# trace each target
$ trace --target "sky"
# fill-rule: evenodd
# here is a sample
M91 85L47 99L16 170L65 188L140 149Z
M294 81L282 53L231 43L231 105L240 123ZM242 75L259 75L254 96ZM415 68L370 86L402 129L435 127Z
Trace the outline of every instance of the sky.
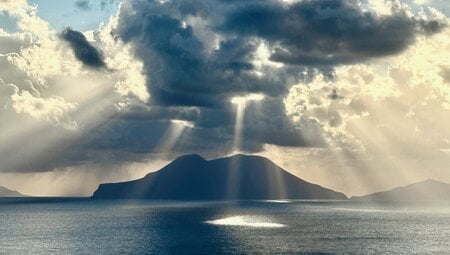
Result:
M104 0L100 1L0 0L0 185L32 195L48 196L67 195L91 195L99 183L121 181L139 178L183 154L197 153L209 159L241 153L265 156L300 178L350 195L362 195L428 179L450 182L450 30L448 26L449 6L446 0L383 1L379 0L211 0L207 1L195 0Z

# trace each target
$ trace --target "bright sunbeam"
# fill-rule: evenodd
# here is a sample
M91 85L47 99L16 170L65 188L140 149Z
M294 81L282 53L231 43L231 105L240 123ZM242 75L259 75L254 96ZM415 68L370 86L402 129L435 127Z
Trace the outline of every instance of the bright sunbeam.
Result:
M245 111L245 109L248 101L260 101L264 99L264 95L260 94L248 94L250 95L242 96L237 96L230 99L231 103L236 105L235 129L234 133L233 144L233 151L235 152L239 152L241 148L242 138L242 134Z
M171 120L171 122L185 127L194 128L194 127L193 123L189 121L181 120L173 119L175 120Z
M171 124L168 131L162 140L163 142L160 148L161 153L165 154L171 151L182 136L184 132L185 132L187 128L192 128L194 127L193 123L188 121L182 120L171 120Z
M231 103L236 104L244 104L249 101L259 101L263 99L264 99L264 95L260 94L248 94L250 95L242 96L236 96L231 99Z
M235 124L235 128L233 142L233 151L237 151L241 148L242 132L243 125L243 121L245 110L245 102L238 102L240 103L236 103L237 107L236 112Z

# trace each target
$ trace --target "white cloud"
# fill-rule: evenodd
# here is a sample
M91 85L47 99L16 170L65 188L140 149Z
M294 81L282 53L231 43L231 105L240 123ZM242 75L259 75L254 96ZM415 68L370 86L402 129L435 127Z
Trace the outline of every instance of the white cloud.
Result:
M142 71L143 69L143 65L142 61L134 57L132 51L132 45L126 45L121 41L114 38L111 33L118 24L118 16L112 16L108 23L102 26L99 30L92 33L92 39L97 41L101 45L106 57L105 62L109 68L113 69L112 75L116 81L114 87L115 92L124 98L127 105L131 103L129 99L136 99L141 102L147 102L150 98L146 85L146 78Z
M332 175L344 174L349 181L352 175L357 176L355 182L364 183L345 192L361 194L374 190L364 190L362 186L371 180L379 187L391 188L395 186L421 180L428 171L429 176L449 181L450 176L444 171L450 162L450 155L443 153L449 149L450 133L450 88L449 84L450 56L450 29L449 28L431 37L422 37L403 54L363 64L338 67L336 71L336 80L330 81L318 75L310 84L300 84L292 87L285 101L286 111L296 124L306 118L318 121L325 132L330 147L321 151L316 160L322 162L321 177L325 178L326 170Z
M47 23L38 16L36 7L28 5L26 1L8 1L2 0L0 6L0 12L6 12L17 21L17 31L10 32L0 28L0 127L1 132L0 139L0 171L33 171L33 167L39 167L35 171L49 170L47 162L52 162L56 150L61 154L71 149L69 145L74 143L110 118L134 105L147 102L150 97L145 86L146 78L142 73L142 62L135 59L130 46L114 40L110 33L118 23L114 16L108 23L100 27L98 31L92 31L84 33L93 45L103 51L107 68L103 70L96 70L83 66L75 57L68 43L61 39L58 31L52 30ZM52 131L41 135L35 135L46 130Z
M63 98L59 97L45 98L32 96L30 92L23 90L11 96L11 104L14 110L18 113L25 113L29 115L38 119L42 119L47 121L57 126L60 126L70 130L74 130L77 129L77 123L70 118L70 113L77 109L75 104L66 102Z
M347 193L362 193L366 191L360 179L374 180L379 179L392 186L409 180L398 177L408 171L412 173L411 179L421 178L427 163L436 170L433 176L450 180L450 176L444 172L449 163L450 137L450 85L450 28L429 37L423 37L401 55L379 59L368 63L336 67L336 80L330 81L319 75L309 84L299 84L291 88L289 94L284 100L287 113L306 140L324 136L331 148L323 149L266 147L265 155L312 181L326 184L330 187L338 189L348 187ZM82 135L108 119L117 112L126 111L134 105L144 103L151 99L146 87L147 77L142 73L143 62L133 56L132 44L125 44L111 35L118 22L117 17L113 17L96 31L83 32L90 42L103 51L107 70L90 70L77 61L67 43L61 41L57 31L52 30L46 22L37 16L36 8L28 5L25 0L1 0L0 12L6 11L18 21L18 32L8 32L0 28L0 135L0 171L11 170L2 168L7 165L15 166L25 155L34 162L67 145L65 138L68 134ZM208 51L215 51L220 38L205 30L205 24L200 18L189 18L185 21L192 26L194 33L206 43ZM369 0L367 6L381 15L391 14L394 8L401 8L407 13L413 12L401 1L387 1ZM254 63L259 73L268 72L265 67L280 66L269 60L270 51L262 43L255 55ZM421 15L446 20L445 15L432 8L423 8ZM39 143L34 142L37 131L48 130L47 124L54 133L47 134ZM27 145L32 144L29 151L8 150L11 145L20 142L25 144L17 147L28 149ZM16 155L10 164L4 163L5 155ZM97 185L94 181L89 184L89 193ZM78 183L83 181L84 176L77 175ZM367 178L379 174L387 177ZM349 183L360 185L353 189ZM71 181L65 180L63 186ZM142 172L146 171L143 163Z
M375 121L372 117L382 110L390 111L394 114L399 114L398 119L412 118L411 114L415 114L414 120L420 123L426 114L437 115L448 111L450 100L450 90L446 76L450 68L448 60L450 56L450 28L432 37L421 37L417 43L404 53L398 56L382 59L371 63L339 67L336 71L336 79L331 81L327 80L322 76L318 76L308 85L300 84L291 88L290 93L285 100L286 110L295 122L302 118L314 118L320 121L325 129L330 132L346 132L346 124L364 119ZM389 109L388 102L397 102L402 105L397 109ZM340 124L335 121L339 118L343 119ZM416 116L420 113L424 116Z
M89 98L85 96L77 98L67 94L64 90L72 91L74 89L63 86L73 86L73 80L78 80L81 76L86 84L81 85L108 93L111 106L115 105L117 110L122 111L137 103L146 103L150 97L145 85L147 79L142 72L142 62L134 58L130 45L125 45L120 41L115 40L110 33L117 24L117 17L112 17L108 23L100 27L98 31L91 31L85 33L89 40L103 51L109 71L103 71L91 70L83 67L81 63L74 57L69 45L61 40L57 31L51 30L46 22L37 16L36 8L28 5L26 1L4 1L0 7L0 11L6 11L10 15L16 18L19 31L11 34L0 28L0 68L0 77L7 83L13 84L23 91L15 95L16 104L14 108L16 112L28 114L38 120L43 119L63 128L75 129L84 125L77 122L72 115L77 112L77 107L83 107L82 102ZM38 101L43 112L39 111L35 107ZM26 107L24 103L31 103ZM68 102L67 98L74 102ZM61 124L62 119L65 124Z
M430 0L414 0L414 3L417 4L422 5L431 3L430 2Z
M1 108L0 107L0 112L3 108L3 110L6 110L7 105L10 103L10 97L18 92L18 87L12 84L8 84L3 81L4 80L0 78L0 102L3 102L3 104Z

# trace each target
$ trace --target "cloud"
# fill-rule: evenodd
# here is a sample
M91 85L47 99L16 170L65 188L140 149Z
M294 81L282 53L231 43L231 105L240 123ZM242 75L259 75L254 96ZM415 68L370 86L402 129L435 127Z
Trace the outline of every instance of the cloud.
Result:
M63 98L59 97L48 98L34 97L30 92L26 91L20 91L22 92L17 92L11 96L11 105L14 110L18 113L25 113L31 116L39 119L43 119L52 123L57 126L61 126L67 129L72 130L77 129L77 123L71 119L70 114L72 112L76 109L76 105L66 102Z
M76 7L81 10L83 11L87 11L91 9L89 0L77 0L75 3L75 7Z
M262 38L274 46L274 52L269 59L273 61L296 65L331 66L365 61L372 58L388 56L400 53L413 43L417 34L426 33L435 33L441 29L443 25L436 21L417 20L417 18L408 16L405 10L401 9L395 11L389 15L379 15L361 8L356 1L341 1L329 0L315 1L305 0L286 6L279 2L268 1L262 4L250 4L232 11L226 18L225 23L219 26L220 30L241 36L246 35Z
M445 73L441 70L446 68L445 60L450 57L446 50L449 46L450 29L448 28L433 37L419 37L416 44L412 46L401 55L375 62L368 66L359 64L336 68L336 78L330 82L318 75L308 87L301 84L293 86L285 100L285 104L288 114L296 124L304 118L316 120L323 129L328 143L333 149L349 150L351 154L364 154L389 158L393 157L397 160L427 159L442 160L448 157L442 154L449 147L450 135L447 128L450 124L444 116L449 114L450 93ZM338 94L339 98L326 97L331 94Z
M135 55L143 61L145 73L147 77L147 87L152 99L149 103L151 108L169 107L174 111L183 111L187 108L196 107L200 113L197 118L195 124L204 133L214 133L221 128L227 143L219 142L213 146L224 144L230 148L233 133L235 110L230 102L231 97L248 93L262 93L275 98L287 93L288 84L309 76L308 68L297 68L283 67L278 70L276 66L262 64L265 59L256 64L258 47L263 47L262 41L223 37L218 31L211 30L209 22L214 23L214 20L201 20L193 14L202 12L202 8L213 8L208 2L204 2L205 6L192 6L179 0L165 3L134 1L122 5L117 27L114 31L124 42L134 46ZM299 134L298 139L285 139L294 132L294 127L285 125L286 130L263 130L255 127L254 132L260 132L248 136L251 150L259 150L266 140L267 134L274 134L271 142L277 142L276 137L280 137L278 144L288 144L301 146L306 144ZM281 108L282 104L277 104L275 110L265 106L267 114L284 122L289 122ZM203 136L194 131L191 135L201 140ZM211 37L217 39L217 46L211 45ZM191 138L193 144L199 144L195 139ZM174 114L182 117L184 114Z
M1 49L0 54L5 54L13 52L16 52L20 50L20 47L24 47L29 46L32 42L32 38L31 34L27 33L22 33L10 34L6 32L2 29L0 27L0 44L2 45Z
M4 80L0 78L0 98L2 102L8 102L10 99L10 97L18 92L18 87L13 84L8 84L4 82ZM4 108L8 107L5 105L7 104L1 106Z
M426 12L417 15L403 5L380 9L367 4L359 6L352 1L293 1L288 3L279 1L147 1L135 0L122 3L118 14L94 31L77 31L67 28L61 33L51 30L27 5L18 10L11 7L8 11L18 17L19 33L0 33L0 39L9 42L0 48L0 66L0 76L4 82L1 98L9 103L1 105L6 111L1 129L10 130L7 134L24 144L43 142L29 133L52 130L47 138L50 142L38 149L23 152L27 157L26 164L11 160L0 171L32 171L29 166L35 166L35 171L86 163L141 161L158 154L171 158L180 154L197 152L213 157L233 153L237 106L230 101L234 97L254 93L263 95L265 99L246 103L242 127L242 150L248 152L262 151L269 145L307 148L336 146L357 149L365 144L346 130L353 119L363 119L368 111L364 102L375 102L377 97L394 96L394 89L378 90L372 87L398 86L391 81L387 82L370 67L379 61L389 61L407 52L425 37L431 41L445 31L443 19ZM162 151L167 137L172 130L182 130L170 151ZM11 131L18 127L11 122L15 119L23 119L30 123L30 130ZM62 153L50 158L38 157L38 151L52 151L60 149ZM439 71L444 77L449 69L441 64ZM244 17L244 13L250 14L259 26ZM358 93L366 93L371 90L371 96L358 97ZM106 66L109 72L97 72ZM5 134L0 141L8 140ZM0 150L7 151L6 144Z
M372 180L378 180L388 188L425 177L448 178L450 139L448 118L450 106L448 53L449 31L446 17L439 8L409 5L410 1L308 1L266 1L184 0L160 1L134 0L122 2L118 14L94 31L76 31L69 28L60 33L51 29L38 15L37 8L21 1L1 1L0 10L17 23L13 32L3 28L0 33L0 172L28 172L51 171L48 178L67 177L60 188L70 194L78 193L75 189L64 190L62 186L72 181L72 175L77 183L93 176L99 181L108 180L110 166L140 165L140 173L144 173L150 160L161 158L168 160L185 153L200 153L211 158L233 153L238 106L230 102L233 97L259 93L264 99L246 102L242 126L242 151L262 153L309 180L354 194L361 194L382 187ZM86 195L94 188L97 181L86 183ZM96 2L104 9L114 0Z
M105 10L108 6L110 6L116 2L118 0L101 0L100 5L101 10Z
M319 75L307 86L300 84L293 86L285 100L286 111L295 123L300 122L302 118L314 120L323 128L323 133L329 147L315 150L276 148L266 148L264 154L289 163L292 169L296 168L299 175L313 181L322 181L324 185L337 188L349 194L365 194L431 178L449 181L448 168L450 161L449 147L450 135L449 129L450 123L447 117L450 113L448 81L444 72L448 67L450 30L447 28L431 37L421 36L416 39L416 43L399 55L374 61L369 64L354 64L336 68L334 80L328 80ZM335 94L340 98L329 98Z
M4 5L0 5L1 10L14 18L18 29L13 32L0 29L0 104L0 163L0 172L49 171L61 166L76 165L86 161L92 153L89 147L82 147L85 140L89 140L91 130L100 126L114 116L145 102L150 98L145 86L145 77L142 73L142 62L130 55L130 47L114 39L110 34L110 27L116 21L112 19L98 31L91 31L82 36L82 44L89 41L107 48L100 62L115 70L110 72L97 72L98 68L83 68L83 63L77 59L69 44L61 39L60 33L49 28L48 24L37 16L36 8L30 6L24 1L9 1Z
M89 43L86 38L81 32L74 30L70 28L66 28L62 31L61 36L62 38L69 43L77 59L87 66L95 68L101 68L106 67L102 53L96 48Z
M213 133L222 128L222 136L229 146L233 134L235 110L229 101L233 96L257 93L266 95L269 99L259 102L260 106L255 113L251 105L245 118L243 135L249 151L259 151L265 143L286 146L327 146L327 141L319 121L303 117L301 122L295 122L287 115L282 101L294 84L309 83L318 73L331 80L334 76L334 69L338 66L369 61L399 54L415 43L417 36L437 34L445 25L438 19L425 19L413 14L404 6L391 6L391 12L381 15L371 6L360 6L354 1L301 1L288 4L276 1L135 1L122 3L117 26L113 31L123 42L133 46L135 55L143 61L143 70L147 77L147 88L152 98L149 107L169 107L182 109L195 106L200 112L194 124L205 132ZM330 122L334 126L339 126L343 120L338 113L333 113ZM330 90L328 96L334 96Z

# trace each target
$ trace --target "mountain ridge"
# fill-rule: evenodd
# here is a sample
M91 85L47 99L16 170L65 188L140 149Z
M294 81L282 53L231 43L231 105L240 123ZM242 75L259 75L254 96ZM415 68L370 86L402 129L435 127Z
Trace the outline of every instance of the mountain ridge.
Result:
M0 186L0 197L21 197L25 196L17 191L9 189L3 186Z
M214 200L257 199L347 199L347 197L343 194L303 180L289 173L266 158L260 156L239 154L222 158L208 160L197 154L188 154L177 158L159 170L148 174L144 177L136 180L118 183L101 183L91 198L98 199L131 198L160 199L185 200Z
M403 201L408 202L415 201L419 202L436 201L450 201L450 184L432 179L426 179L426 180L394 188L389 190L377 192L362 196L357 196L351 197L351 200L368 201Z

